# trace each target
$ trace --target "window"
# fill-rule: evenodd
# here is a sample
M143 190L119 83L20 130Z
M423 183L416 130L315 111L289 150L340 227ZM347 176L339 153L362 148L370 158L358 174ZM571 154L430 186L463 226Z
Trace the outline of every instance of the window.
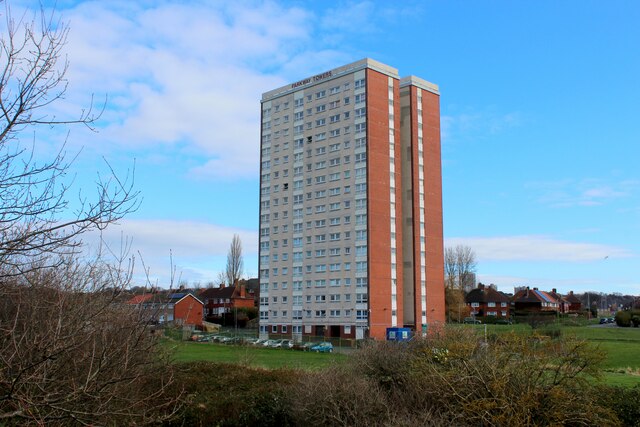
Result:
M357 133L361 133L366 132L366 123L357 123L355 126L355 132Z
M326 95L326 90L323 90L316 93L316 99L320 99L325 97Z
M362 118L366 116L366 108L359 108L355 110L355 118Z
M316 127L320 126L324 126L326 123L326 119L324 118L323 118L316 120L316 124L315 122Z
M354 87L356 89L365 88L365 79L360 79L356 81L355 80Z
M330 248L330 256L339 256L340 254L340 248Z
M316 148L316 155L322 155L326 153L326 147L320 147Z
M325 111L326 110L326 106L323 104L324 105L320 105L316 107L316 113L320 113Z
M355 104L357 104L364 103L366 100L366 94L362 93L364 94L355 95Z
M496 303L494 302L488 302L487 305L489 307L496 307Z
M338 114L330 116L330 123L335 123L340 121L340 114Z
M340 135L340 129L335 129L330 131L330 137L336 137Z
M340 240L340 233L330 233L330 239L331 241L335 241Z
M336 86L331 88L330 89L330 95L332 95L336 94L340 92L340 86Z

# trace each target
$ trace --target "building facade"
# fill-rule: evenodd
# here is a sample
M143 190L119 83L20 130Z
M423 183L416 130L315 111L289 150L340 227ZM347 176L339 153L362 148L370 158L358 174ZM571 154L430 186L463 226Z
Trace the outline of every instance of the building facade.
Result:
M296 340L305 335L350 338L383 338L387 327L407 326L423 332L428 325L444 322L444 286L439 94L437 86L413 76L400 79L396 69L370 59L364 59L267 92L262 95L259 264L260 278L260 334L292 335Z

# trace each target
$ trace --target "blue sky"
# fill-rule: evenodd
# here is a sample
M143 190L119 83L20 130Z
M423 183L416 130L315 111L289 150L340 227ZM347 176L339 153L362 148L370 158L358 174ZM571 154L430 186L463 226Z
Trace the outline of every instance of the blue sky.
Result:
M587 290L640 294L640 168L640 82L640 3L633 1L523 1L384 1L287 2L57 1L57 11L72 27L67 45L69 89L65 100L54 108L58 117L78 111L89 103L91 94L108 102L96 133L71 127L67 150L82 150L74 166L76 186L90 188L98 170L104 172L103 156L121 173L136 164L136 185L143 195L142 207L104 235L108 241L117 241L122 235L131 236L141 278L141 257L153 281L167 287L171 254L180 278L190 283L214 281L224 266L231 235L239 233L244 243L246 275L257 276L259 101L263 92L368 56L398 68L401 76L413 74L440 85L441 96L445 245L467 244L477 252L479 280L511 292L514 285L530 285L562 292ZM58 144L64 132L38 129L38 146L46 153ZM38 1L11 2L14 16L23 8L38 8Z

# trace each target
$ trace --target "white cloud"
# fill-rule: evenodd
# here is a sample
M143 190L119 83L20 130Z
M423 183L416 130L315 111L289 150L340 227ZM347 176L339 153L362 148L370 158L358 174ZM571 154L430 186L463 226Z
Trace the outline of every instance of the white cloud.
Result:
M490 108L479 111L474 109L463 112L458 112L452 111L447 114L441 116L441 132L443 142L447 143L456 142L469 139L475 141L503 132L511 128L520 126L523 121L522 113L514 112L501 113Z
M633 256L630 252L623 248L607 245L559 240L546 236L524 235L522 236L484 237L450 238L446 239L446 246L466 245L471 247L475 252L479 260L484 261L545 261L584 262L602 260L606 258L625 258Z
M296 64L298 56L313 58L313 52L318 51L325 62L335 66L333 61L339 54L310 44L314 27L310 13L298 7L284 7L272 2L239 3L233 2L161 3L145 9L136 3L118 2L84 2L62 12L63 18L69 21L71 30L65 52L71 60L67 75L70 85L65 103L57 106L59 111L76 112L89 103L90 93L109 94L109 103L99 123L100 134L89 139L91 149L102 153L116 149L140 155L161 146L182 148L200 159L192 171L192 176L207 177L255 176L258 170L259 114L258 102L263 91L287 83L282 76L289 72L304 76L300 69L291 69L289 64ZM310 70L317 73L318 61L308 61Z
M130 239L129 254L135 256L138 261L135 273L135 282L141 285L145 280L142 262L149 271L152 282L158 281L162 286L169 286L171 274L171 259L173 259L174 267L184 280L205 282L216 279L217 273L225 268L227 252L234 234L238 234L242 242L246 275L256 276L258 235L255 231L221 226L209 223L192 221L148 220L134 219L136 220L123 220L103 231L102 238L112 252L119 254L123 243ZM85 241L90 249L95 251L98 247L100 235L95 234L86 236Z
M600 206L618 199L630 197L640 186L640 182L633 180L624 180L616 182L612 182L602 179L598 179L587 178L582 180L568 179L555 181L529 182L526 187L539 193L538 202L553 207L564 208L568 207L581 206L587 207L594 206Z

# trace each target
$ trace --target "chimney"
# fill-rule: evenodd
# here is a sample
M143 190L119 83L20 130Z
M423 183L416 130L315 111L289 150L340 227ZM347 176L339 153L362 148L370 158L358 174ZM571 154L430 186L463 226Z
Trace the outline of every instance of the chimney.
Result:
M573 295L575 293L572 291L570 291L570 295Z
M483 290L484 290L485 286L484 284L480 283L478 285L478 289Z
M219 286L220 289L224 289L226 285L225 284L223 281Z
M557 293L557 289L555 288L553 288L552 291L553 293Z
M245 298L246 296L246 289L244 284L240 284L242 285L239 285L239 294L240 298Z
M536 291L539 289L536 287L534 287L533 290Z

